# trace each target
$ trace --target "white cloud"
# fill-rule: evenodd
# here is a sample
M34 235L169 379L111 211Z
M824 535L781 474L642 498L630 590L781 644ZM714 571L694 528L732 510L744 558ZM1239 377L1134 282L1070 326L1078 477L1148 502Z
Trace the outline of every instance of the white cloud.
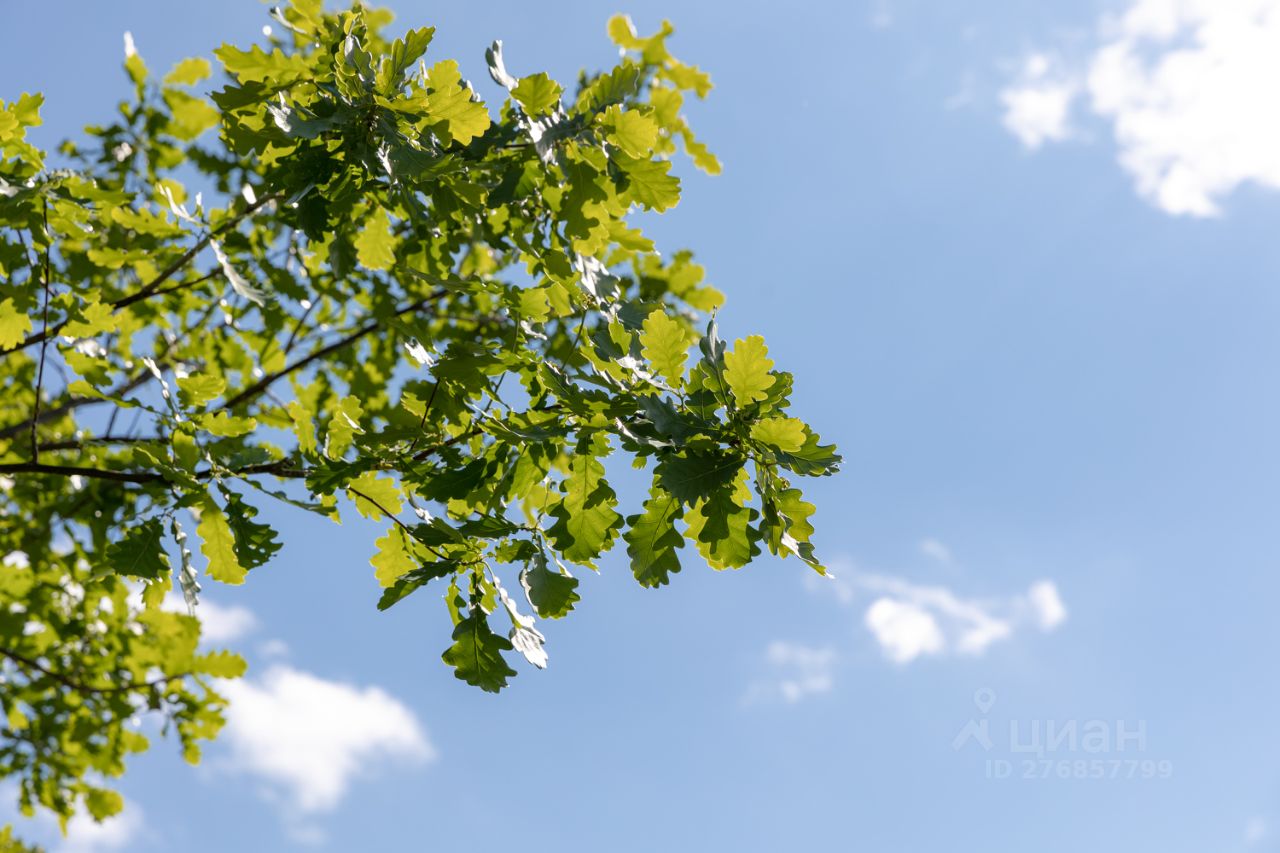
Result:
M748 693L748 699L778 698L791 705L809 697L829 692L834 684L833 672L837 657L835 650L829 647L811 647L802 644L778 640L770 643L763 658L768 670L768 676L756 682Z
M421 763L434 759L435 753L414 713L379 687L359 687L325 679L281 664L271 667L260 680L225 681L219 689L228 697L227 724L222 737L231 750L231 762L234 769L263 778L273 793L283 794L291 810L298 814L312 814L333 809L342 798L353 780L379 762L393 760Z
M1053 84L1070 88L1065 108L1061 103L1062 92L1035 91L1035 82L1024 79L1005 90L1006 126L1030 147L1066 136L1066 123L1061 136L1036 130L1055 127L1053 116L1068 116L1075 93L1085 94L1092 112L1112 124L1121 166L1133 176L1139 194L1170 215L1217 216L1221 199L1246 182L1280 190L1280 104L1274 96L1275 81L1280 79L1280 0L1131 0L1123 15L1103 18L1088 53L1073 74Z
M201 622L201 640L212 643L224 643L234 641L255 630L257 626L257 620L253 613L247 609L239 606L223 606L206 599L197 604L196 613Z
M1054 63L1045 54L1032 54L1024 63L1019 81L1003 90L999 95L1004 108L1003 124L1027 147L1033 150L1048 142L1065 140L1071 133L1070 119L1071 105L1079 86L1075 82L1053 70Z
M889 658L897 663L907 663L921 655L936 654L945 649L945 641L936 620L927 610L912 603L891 598L884 597L876 600L866 611L865 623Z
M143 814L136 804L126 802L123 812L98 823L85 814L77 814L68 822L65 839L56 847L57 853L98 853L102 851L120 850L130 846L144 828Z
M0 784L0 825L13 824L14 835L30 844L38 844L55 853L107 853L111 851L135 848L142 837L156 834L146 826L143 810L134 802L126 799L121 812L100 822L94 820L84 812L77 813L68 820L64 834L52 812L40 808L31 818L17 812L18 788L16 781L6 780Z
M1255 816L1248 821L1245 828L1245 841L1247 845L1251 846L1259 844L1267 838L1269 834L1267 821L1264 818Z
M201 621L201 641L218 644L233 642L256 630L259 625L254 613L246 608L234 605L228 606L220 605L206 596L202 596L194 611L195 616ZM171 591L165 595L162 604L163 609L173 612L182 613L190 612L180 593ZM139 585L136 592L140 597L142 587Z
M1055 584L1050 581L1039 581L1031 586L1027 594L1027 599L1033 610L1038 626L1044 631L1052 631L1063 623L1067 617L1067 612Z
M1067 619L1067 610L1055 584L1048 580L1036 581L1025 594L986 599L962 597L945 586L916 584L900 578L860 571L850 565L836 572L829 582L810 581L809 588L831 593L842 605L851 606L858 602L860 592L870 594L871 600L864 612L863 623L888 659L903 665L921 657L954 654L976 656L984 654L992 644L1012 637L1022 628L1029 625L1047 633L1056 629Z

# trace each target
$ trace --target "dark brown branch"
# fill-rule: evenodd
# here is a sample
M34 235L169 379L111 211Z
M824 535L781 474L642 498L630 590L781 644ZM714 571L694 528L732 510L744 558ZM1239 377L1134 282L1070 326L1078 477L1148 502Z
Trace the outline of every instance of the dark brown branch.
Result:
M43 410L29 420L0 429L0 440L12 438L28 428L41 423L56 419L82 406L109 401L96 397L71 397L68 401L56 407ZM109 397L119 397L137 388L150 379L151 373L144 369L131 379L106 393Z
M95 436L83 438L42 443L38 448L43 452L51 452L71 450L78 450L91 445L128 444L160 442L166 442L170 439L163 436L135 436L106 434L102 436Z
M404 534L416 540L412 529L386 508L365 493L349 485L346 487L348 492L365 500L381 512L387 518L396 524ZM428 551L440 560L448 560L446 556L431 546L421 543Z
M50 267L51 237L48 227L48 204L46 196L43 208L43 224L46 242L44 258L43 279L43 309L42 336L30 434L30 444L32 461L38 462L39 454L37 427L39 420L42 391L43 374L46 360L49 305L50 297Z
M136 292L106 303L111 306L114 312L159 293L161 286L179 272L217 237L234 228L249 215L269 202L277 200L278 196L271 195L258 200L216 228L212 229L193 246L156 276L153 280ZM49 338L56 336L68 322L64 321L51 329L45 328L40 333L32 335L12 348L0 351L0 355L7 355L45 341Z
M78 476L90 479L100 479L118 482L141 484L164 482L169 480L164 474L153 472L138 472L65 465L55 465L28 462L0 464L0 474L35 474L65 476ZM268 474L282 478L297 479L306 477L309 471L291 468L286 461L248 465L239 469L206 469L194 472L191 476L199 480L208 479L216 474L231 476L247 476L259 474Z
M7 648L0 647L0 654L18 665L37 672L76 692L85 693L110 694L151 688L186 677L192 673L182 673L161 677L152 681L132 682L120 685L99 686L85 683L65 674L50 669L43 665L39 661Z
M272 384L279 379L303 369L312 363L347 347L382 327L384 320L374 320L342 338L309 354L296 362L265 376L225 401L217 410L232 409L241 404L262 394ZM391 316L396 317L419 310L428 304L447 295L448 290L443 288L397 311Z

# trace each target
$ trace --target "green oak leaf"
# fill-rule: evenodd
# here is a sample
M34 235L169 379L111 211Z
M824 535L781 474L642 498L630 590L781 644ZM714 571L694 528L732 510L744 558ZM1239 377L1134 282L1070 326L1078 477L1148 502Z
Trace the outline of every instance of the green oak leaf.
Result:
M627 517L628 529L624 535L634 576L642 586L655 587L668 583L671 574L681 570L677 550L683 546L684 538L673 523L682 516L683 508L679 500L655 487L645 503L643 514Z
M124 804L123 797L116 792L100 788L92 788L86 794L84 799L86 809L89 815L97 821L101 821L118 814L123 810Z
M827 476L833 474L839 470L842 460L834 445L821 445L819 436L806 427L805 443L798 450L779 452L776 456L780 464L798 474L805 476Z
M518 674L507 663L500 653L513 650L513 644L506 638L495 634L490 628L482 610L474 606L466 617L456 624L452 636L453 644L441 655L444 662L455 669L455 677L488 692L496 693L506 686L508 679Z
M617 502L615 493L604 479L605 469L597 458L581 450L572 460L569 475L563 482L564 496L548 512L557 521L548 531L548 537L566 560L594 568L593 560L612 546L621 517L613 508Z
M713 493L735 480L745 463L743 458L732 453L712 452L696 452L691 450L684 453L668 455L662 459L655 472L657 481L665 491L676 497L683 503L691 505L708 497Z
M544 554L539 551L520 573L520 582L525 591L531 605L542 618L561 618L568 614L580 597L576 591L579 581L565 572L551 570Z
M149 579L156 579L168 574L170 567L163 543L164 531L162 520L153 518L128 528L123 538L107 547L104 556L107 565L118 574Z
M687 533L712 568L719 570L744 566L760 552L757 542L760 533L749 525L757 515L756 511L739 503L731 489L721 489L696 505L686 516L688 524Z
M627 177L627 190L632 199L647 209L661 212L673 207L678 203L680 195L680 180L669 174L671 163L665 160L652 160L645 157L633 157L622 151L614 151L610 157Z
M226 501L226 510L228 521L234 540L234 546L237 559L245 569L251 569L265 564L282 548L282 543L276 540L276 531L268 525L254 520L258 513L257 509L244 503L240 495L224 487L220 489Z

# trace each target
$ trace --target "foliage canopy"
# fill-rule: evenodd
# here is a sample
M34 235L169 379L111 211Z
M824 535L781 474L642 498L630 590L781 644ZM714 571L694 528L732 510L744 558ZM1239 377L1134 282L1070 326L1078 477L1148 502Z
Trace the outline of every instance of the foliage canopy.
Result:
M442 589L454 632L442 659L467 683L496 692L514 675L514 657L545 666L544 637L534 621L567 616L580 598L570 566L594 569L603 552L623 546L637 582L650 588L670 583L686 543L713 569L741 568L764 551L820 567L811 544L813 510L791 478L834 473L840 457L788 409L793 377L776 368L761 337L722 341L712 314L722 299L686 250L662 257L634 220L675 206L681 191L670 157L680 148L705 172L721 168L682 117L685 95L706 96L710 78L668 53L669 25L644 38L621 16L607 26L623 55L609 72L580 75L573 94L542 72L514 78L496 41L485 56L503 102L486 106L452 60L426 60L431 27L387 38L388 13L359 7L332 15L316 0L297 0L276 15L279 33L264 46L218 48L225 81L206 96L211 62L189 58L158 78L127 42L125 68L135 90L114 121L58 148L56 168L25 136L39 121L39 94L0 105L0 587L0 774L18 779L23 809L110 816L122 802L105 784L148 739L127 722L146 710L163 714L191 761L223 722L216 680L242 674L240 657L200 646L198 576L238 585L282 548L276 532L256 518L263 501L280 501L338 521L341 496L380 530L371 561L385 610L430 583ZM648 499L628 515L606 478L609 455L650 471Z

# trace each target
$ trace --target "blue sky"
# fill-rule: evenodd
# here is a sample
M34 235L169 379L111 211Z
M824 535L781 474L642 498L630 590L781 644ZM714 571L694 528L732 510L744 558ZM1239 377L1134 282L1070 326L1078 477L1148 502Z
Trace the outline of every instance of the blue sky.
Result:
M65 850L453 849L774 850L813 845L842 850L1232 851L1280 849L1280 680L1276 676L1280 482L1280 333L1280 106L1280 3L1270 0L923 3L918 0L824 3L440 4L392 0L400 26L436 25L433 55L455 57L486 98L500 97L484 73L483 47L500 37L513 74L547 71L560 80L612 61L603 23L626 10L642 32L671 17L676 54L709 70L717 88L692 110L696 128L726 165L713 180L681 164L685 199L647 227L665 250L690 246L729 300L720 322L729 335L764 334L779 365L797 374L796 408L844 451L843 474L811 484L821 548L839 579L822 583L793 560L719 574L693 564L659 592L635 586L619 552L583 581L584 603L572 619L547 626L551 667L524 671L499 698L465 687L437 659L449 630L436 601L411 602L379 615L369 558L377 529L271 510L287 548L243 588L209 590L210 614L252 661L229 736L193 771L165 741L135 763L124 784L131 815L110 828L75 832ZM1 96L44 90L46 145L106 116L128 89L119 63L126 29L151 67L259 36L267 11L251 0L196 4L52 1L8 5L0 45ZM970 722L990 738L953 746ZM299 734L302 717L320 732L313 742ZM1047 728L1079 735L1049 743Z

